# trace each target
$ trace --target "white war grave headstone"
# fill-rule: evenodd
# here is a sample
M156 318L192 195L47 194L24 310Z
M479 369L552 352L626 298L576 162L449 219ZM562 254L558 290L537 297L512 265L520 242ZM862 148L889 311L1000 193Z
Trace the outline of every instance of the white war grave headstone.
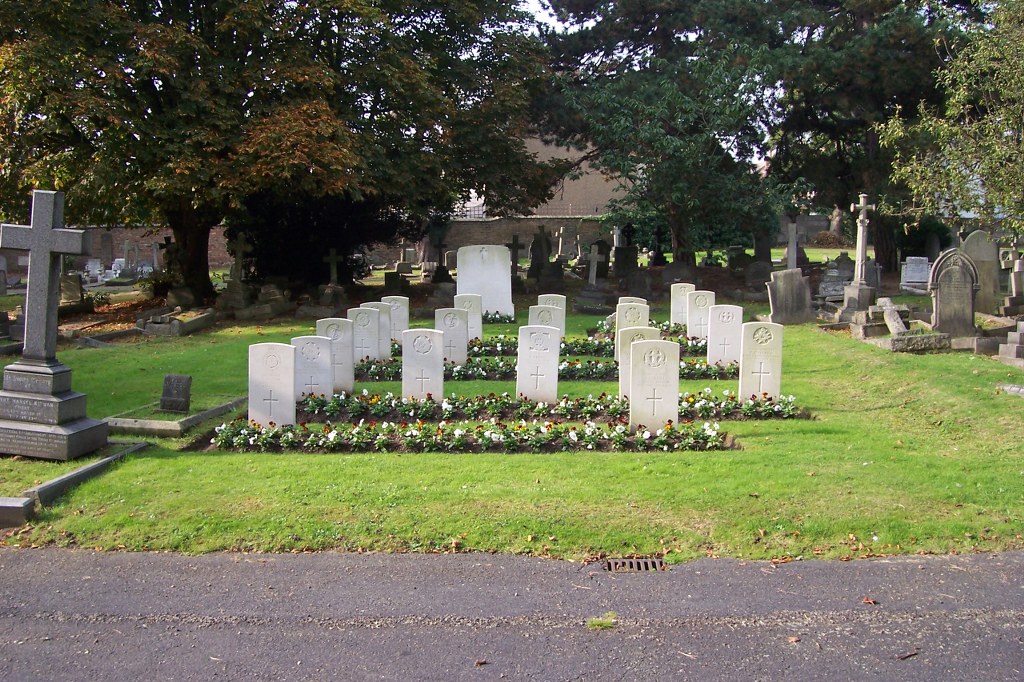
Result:
M516 393L525 399L537 402L554 403L558 401L558 373L560 342L559 330L555 327L542 325L528 325L520 327L518 340Z
M687 336L692 338L707 339L708 335L710 307L716 304L714 291L696 290L686 294L686 300Z
M0 392L0 453L56 460L70 460L107 445L108 423L86 417L86 396L71 390L71 369L56 359L60 270L62 255L81 255L83 251L84 231L63 228L64 193L37 190L33 192L30 226L0 224L0 247L28 251L28 283L24 307L24 338L21 357L3 370L3 388Z
M326 336L303 336L291 338L291 343L296 349L294 360L295 364L294 377L294 395L300 398L304 395L309 396L328 396L332 394L334 382L332 358L332 340Z
M409 328L410 306L409 298L405 296L394 295L381 297L381 302L389 304L392 308L391 313L391 338L397 340L401 345L403 337L402 333Z
M348 309L347 316L353 323L353 342L354 356L357 363L365 359L375 360L379 359L380 344L379 340L380 334L380 313L377 309L360 307Z
M402 382L402 397L407 398L425 399L429 396L439 399L444 396L444 331L418 328L403 331Z
M687 306L686 297L688 293L696 290L695 284L687 283L673 283L670 289L671 300L670 315L670 323L687 326Z
M653 431L663 428L667 422L678 423L680 346L674 341L649 340L631 343L631 362L629 424L630 431L634 432L642 425Z
M509 248L501 245L475 245L458 248L458 261L457 294L474 293L482 295L482 312L511 316L515 314L511 291L511 258Z
M616 330L616 344L620 351L620 358L618 363L619 377L619 397L628 397L630 385L632 348L634 343L640 341L661 339L660 330L656 328L647 326L629 327Z
M743 313L743 307L732 305L713 305L709 311L709 330L707 346L707 361L709 365L720 364L724 366L740 361L740 349L742 337Z
M977 335L975 324L975 298L979 285L978 269L968 255L959 249L951 249L942 253L932 266L929 281L929 290L933 303L932 326L933 331L948 334L952 337L972 337Z
M773 398L779 398L781 389L783 325L767 322L752 322L743 324L740 354L740 370L738 396L742 402L753 396L761 397L764 393Z
M631 303L648 305L648 300L644 298L640 297L628 296L620 296L618 299L618 303Z
M453 307L467 311L467 332L469 340L478 339L483 340L482 303L482 296L478 294L455 294L453 302Z
M529 307L528 324L532 326L552 326L559 330L559 337L564 336L565 322L565 313L564 309L557 306L541 305L537 305Z
M542 306L553 306L561 309L560 321L558 325L560 331L560 335L564 337L566 332L565 319L565 314L567 307L567 300L565 295L559 294L542 294L538 296L537 305Z
M266 427L272 422L279 426L296 424L295 367L296 348L290 344L274 343L261 343L249 345L248 368L248 419Z
M316 334L331 339L332 362L333 368L333 393L351 395L354 390L354 371L355 359L353 345L353 321L346 318L325 318L316 321Z
M645 327L649 325L649 305L638 303L620 303L616 306L615 317L615 330L631 327ZM614 359L618 362L620 358L620 349L618 341L617 335L614 350Z
M435 323L434 328L444 332L443 346L444 356L449 362L461 365L466 363L468 356L468 314L466 310L457 308L440 308L435 311Z
M366 308L373 309L378 311L378 359L388 359L392 357L392 322L391 318L392 312L392 308L389 304L382 302L367 302L360 305L361 308Z

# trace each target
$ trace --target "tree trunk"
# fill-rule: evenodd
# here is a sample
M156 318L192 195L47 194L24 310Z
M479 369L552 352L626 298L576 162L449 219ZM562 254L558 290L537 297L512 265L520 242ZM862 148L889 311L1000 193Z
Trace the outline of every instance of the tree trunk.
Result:
M186 202L181 202L176 209L164 211L176 243L180 249L180 263L182 272L183 284L190 289L198 302L211 302L215 294L209 274L209 238L213 225L207 221L201 220L198 212Z
M671 247L674 263L681 263L691 268L696 267L696 255L691 243L686 232L686 228L681 221L677 219L677 213L674 206L669 206L667 213L667 220L671 238Z
M874 228L874 247L876 263L889 273L897 272L899 267L897 247L895 237L895 226L892 221L888 220L881 216L877 216L873 222Z

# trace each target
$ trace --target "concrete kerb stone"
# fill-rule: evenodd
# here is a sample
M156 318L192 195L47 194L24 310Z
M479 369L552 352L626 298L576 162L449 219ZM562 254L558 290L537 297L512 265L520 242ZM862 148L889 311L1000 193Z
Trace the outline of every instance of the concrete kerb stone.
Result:
M186 431L203 422L226 413L243 405L247 402L247 398L243 396L226 403L178 420L131 419L124 416L132 412L106 418L111 432L172 438L182 436ZM137 409L146 409L159 403L151 403Z

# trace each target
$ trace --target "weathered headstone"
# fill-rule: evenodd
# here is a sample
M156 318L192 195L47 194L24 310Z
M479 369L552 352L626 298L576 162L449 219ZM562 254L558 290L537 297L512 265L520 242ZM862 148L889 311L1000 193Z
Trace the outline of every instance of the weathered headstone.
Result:
M359 307L347 310L347 316L353 323L353 342L354 358L357 363L365 359L375 360L379 359L380 345L380 313L376 309Z
M190 407L192 375L167 374L164 378L163 388L160 403L160 410L168 412L183 413L188 414Z
M842 280L848 282L852 281L855 273L855 262L851 259L846 251L841 251L833 262Z
M669 421L678 423L679 393L679 365L680 349L679 344L671 341L651 340L631 343L631 360L629 427L634 433L642 424L652 431L663 428Z
M819 284L818 296L828 301L837 301L842 299L847 281L843 279L839 271L834 262L829 264Z
M670 323L687 326L687 310L686 295L691 292L696 290L695 285L690 283L673 283L670 288Z
M450 362L460 365L466 363L468 356L468 314L466 310L457 308L440 308L435 311L435 329L444 332L443 345L444 357Z
M631 327L645 327L649 325L649 306L638 303L620 303L616 306L615 315L615 330ZM617 337L614 352L614 359L618 362L620 358L620 350Z
M640 327L627 327L616 331L616 344L620 349L620 358L618 363L619 377L619 395L624 398L629 396L631 373L631 361L633 344L639 341L652 340L660 340L660 330L654 327L642 326Z
M707 347L707 361L709 365L717 364L726 365L740 360L740 348L742 340L743 310L739 305L712 305L709 311L709 327Z
M334 381L333 370L333 341L327 336L302 336L292 338L291 343L296 349L294 360L295 365L294 378L294 394L298 397L305 396L330 396L333 392Z
M482 296L482 312L511 316L515 314L511 291L511 263L509 250L506 246L492 245L474 245L460 248L458 253L459 275L457 282L457 294L474 293Z
M28 250L28 284L24 309L22 358L4 368L3 388L0 392L0 453L67 461L107 445L108 423L86 417L86 396L71 390L71 370L56 359L59 293L60 260L63 255L82 255L83 231L63 228L64 198L62 193L36 190L33 194L30 226L0 224L0 248Z
M403 338L402 333L409 328L410 301L408 297L398 295L382 296L381 302L391 306L391 338L398 340L400 344Z
M602 263L607 261L607 256L601 253L600 249L596 243L591 246L588 258L588 283L592 286L596 286L600 271L601 262Z
M771 308L770 321L779 324L799 324L814 321L815 315L811 301L811 294L808 277L803 276L801 269L797 268L792 270L776 271L772 273L771 281L767 286Z
M467 314L467 332L469 340L478 339L483 339L482 304L482 297L478 294L456 294L453 307L465 310Z
M424 399L429 397L441 399L444 395L444 331L428 329L407 329L402 332L403 355L402 360L402 396L406 398Z
M715 293L711 291L697 290L686 293L687 336L693 338L704 339L708 338L710 308L715 304Z
M79 304L84 301L84 289L81 277L78 273L60 275L60 305L70 305Z
M550 259L552 248L551 237L547 234L545 226L539 226L530 246L530 264L528 268L527 277L533 279L539 279Z
M597 252L600 257L596 259L597 264L596 271L596 278L600 280L608 279L610 268L610 262L612 247L604 239L598 239L592 244L590 253L592 260L594 251L593 246L597 246Z
M783 336L784 326L768 322L752 322L743 324L740 357L740 370L738 396L742 401L754 396L759 397L766 395L777 399L780 395L781 387Z
M316 336L331 338L331 361L333 369L333 393L350 395L354 390L354 370L355 358L353 346L353 321L346 318L325 318L316 321Z
M516 393L525 399L537 402L554 403L558 402L558 372L560 345L559 329L549 326L532 324L520 327L518 340Z
M529 307L528 325L533 326L547 326L557 328L559 337L564 336L565 320L565 310L557 306L538 305Z
M929 289L933 303L932 328L936 332L946 333L953 337L975 336L977 332L974 319L975 311L974 303L979 281L978 271L970 257L959 249L951 249L942 253L932 267L929 279Z
M249 346L248 369L248 419L264 426L274 423L279 426L296 424L295 366L296 348L290 344L274 343L262 343Z
M971 259L978 271L979 281L979 286L975 302L975 311L994 315L998 304L1000 267L998 245L990 237L989 233L983 230L978 230L968 235L961 248Z
M378 322L379 326L378 337L378 359L387 359L392 357L392 322L391 318L392 312L392 308L389 303L379 302L368 302L360 305L361 308L370 308L378 311Z

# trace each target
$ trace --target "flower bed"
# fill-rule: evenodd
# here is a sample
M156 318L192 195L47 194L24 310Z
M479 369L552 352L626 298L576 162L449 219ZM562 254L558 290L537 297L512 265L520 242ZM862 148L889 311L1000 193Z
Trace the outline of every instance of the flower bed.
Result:
M471 358L464 364L445 363L445 379L454 381L469 380L508 380L516 378L516 360L512 358ZM559 380L618 380L618 367L616 362L566 360L559 362ZM355 367L355 378L364 381L396 381L402 378L402 361L398 357L382 360L366 360L358 362ZM738 377L738 364L734 363L724 366L717 364L711 365L700 360L680 361L679 375L681 379L729 379Z
M565 356L586 356L610 358L614 356L614 339L600 336L583 338L563 339L560 345L560 355ZM469 341L467 350L470 357L508 357L517 355L518 341L516 337L502 334L483 339L473 339ZM671 334L662 329L662 339L676 341L680 346L681 356L707 356L707 340ZM392 342L392 358L402 357L402 347L396 342Z

